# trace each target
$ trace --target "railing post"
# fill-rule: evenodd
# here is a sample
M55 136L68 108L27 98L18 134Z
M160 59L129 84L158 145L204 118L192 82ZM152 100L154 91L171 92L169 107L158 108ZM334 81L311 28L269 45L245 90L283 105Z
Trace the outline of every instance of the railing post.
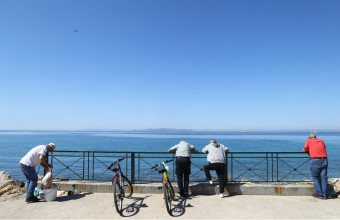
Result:
M225 183L228 184L228 152L225 152L226 159L225 170L224 174L225 176Z
M84 181L85 177L85 152L83 152L83 178L82 178Z
M138 154L138 177L137 181L140 181L140 157L141 157L139 152Z
M95 168L94 170L95 164L95 152L93 152L92 155L92 180L96 179L94 178L95 176Z
M267 177L266 182L270 181L269 180L269 170L268 157L268 151L266 154L266 161L267 173Z
M175 154L174 152L172 155L173 164L172 168L173 167L172 171L173 175L172 179L173 178L174 181L175 179L175 157L176 159Z
M48 164L49 160L48 162L49 154L48 152L45 157L45 159L47 162ZM46 171L44 168L44 177L46 175ZM51 164L53 167L52 160L52 155L51 158ZM51 152L51 154L52 154L52 153Z
M133 151L131 154L131 183L134 184L135 182L135 154Z
M88 150L87 154L88 152L87 158L88 156L88 179L89 181L90 171L90 153Z
M279 157L278 153L276 153L277 167L277 182L279 182Z
M233 179L233 153L231 153L231 179Z
M271 165L272 173L272 182L274 182L274 157L273 153L271 153L271 157L272 161Z

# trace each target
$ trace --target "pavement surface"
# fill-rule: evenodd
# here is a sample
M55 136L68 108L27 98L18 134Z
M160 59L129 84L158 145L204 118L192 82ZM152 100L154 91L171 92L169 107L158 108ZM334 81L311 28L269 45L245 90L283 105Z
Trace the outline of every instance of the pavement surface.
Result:
M122 218L141 219L172 219L176 218L191 219L340 219L340 199L332 199L324 200L316 199L310 196L278 196L240 195L221 198L217 195L202 195L192 196L186 199L177 197L178 201L174 201L173 216L171 216L167 213L162 194L133 194L131 199L124 199L124 210L121 216L117 213L113 204L113 197L111 193L82 193L74 195L58 197L56 201L46 202L42 202L27 204L25 201L25 195L19 196L7 201L0 203L0 219L118 219Z

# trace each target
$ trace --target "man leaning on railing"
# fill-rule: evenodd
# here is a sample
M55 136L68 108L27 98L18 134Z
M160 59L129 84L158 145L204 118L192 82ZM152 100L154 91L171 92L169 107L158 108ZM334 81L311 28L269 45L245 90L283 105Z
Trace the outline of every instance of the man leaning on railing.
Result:
M310 169L311 171L312 180L314 185L315 191L316 193L313 194L313 197L320 199L327 199L327 173L328 163L327 156L326 147L322 139L317 139L315 134L314 133L310 133L303 149L303 152L308 153L308 154L312 160ZM321 179L321 183L320 185L320 181Z
M180 196L184 197L188 197L189 181L189 176L191 172L191 153L198 152L198 149L196 148L192 145L184 141L180 141L180 143L174 146L169 149L169 152L172 153L176 152L176 172L178 184L179 192ZM184 177L184 188L183 185L183 175Z
M208 181L212 184L212 179L210 174L210 170L215 170L218 177L219 183L219 195L222 199L224 197L223 192L224 194L224 185L225 177L224 175L226 167L226 159L227 155L225 154L230 151L227 147L222 144L217 143L216 140L212 139L209 144L202 149L203 154L204 153L208 153L207 158L208 164L204 166L204 171Z

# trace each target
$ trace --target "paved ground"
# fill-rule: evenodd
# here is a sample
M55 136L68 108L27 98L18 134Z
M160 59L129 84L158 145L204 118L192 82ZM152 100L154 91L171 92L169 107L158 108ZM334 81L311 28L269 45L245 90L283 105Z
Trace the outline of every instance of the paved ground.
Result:
M210 195L208 196L201 195L197 196L193 196L185 200L179 199L176 203L173 213L175 217L190 219L340 219L340 199L320 200L305 196L248 196L244 195L220 198L216 195ZM115 219L127 217L139 219L166 219L173 218L167 214L162 194L134 194L131 199L126 199L126 205L122 217L117 214L113 205L113 198L111 193L97 193L91 194L83 193L77 195L58 197L57 201L49 202L43 202L28 204L24 202L24 196L20 196L8 201L0 203L0 219Z

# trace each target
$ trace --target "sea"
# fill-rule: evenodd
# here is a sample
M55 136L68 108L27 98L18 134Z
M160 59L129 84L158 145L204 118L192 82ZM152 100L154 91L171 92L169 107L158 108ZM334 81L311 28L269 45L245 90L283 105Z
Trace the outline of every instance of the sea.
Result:
M200 151L208 144L211 139L214 139L228 147L231 152L301 152L309 132L151 132L129 131L0 131L0 171L4 171L10 174L13 178L21 180L26 180L19 168L19 160L32 148L41 144L55 143L58 151L111 151L134 152L167 152L169 148L183 140L192 144ZM316 137L324 140L327 150L329 160L328 177L340 177L340 132L318 132Z

